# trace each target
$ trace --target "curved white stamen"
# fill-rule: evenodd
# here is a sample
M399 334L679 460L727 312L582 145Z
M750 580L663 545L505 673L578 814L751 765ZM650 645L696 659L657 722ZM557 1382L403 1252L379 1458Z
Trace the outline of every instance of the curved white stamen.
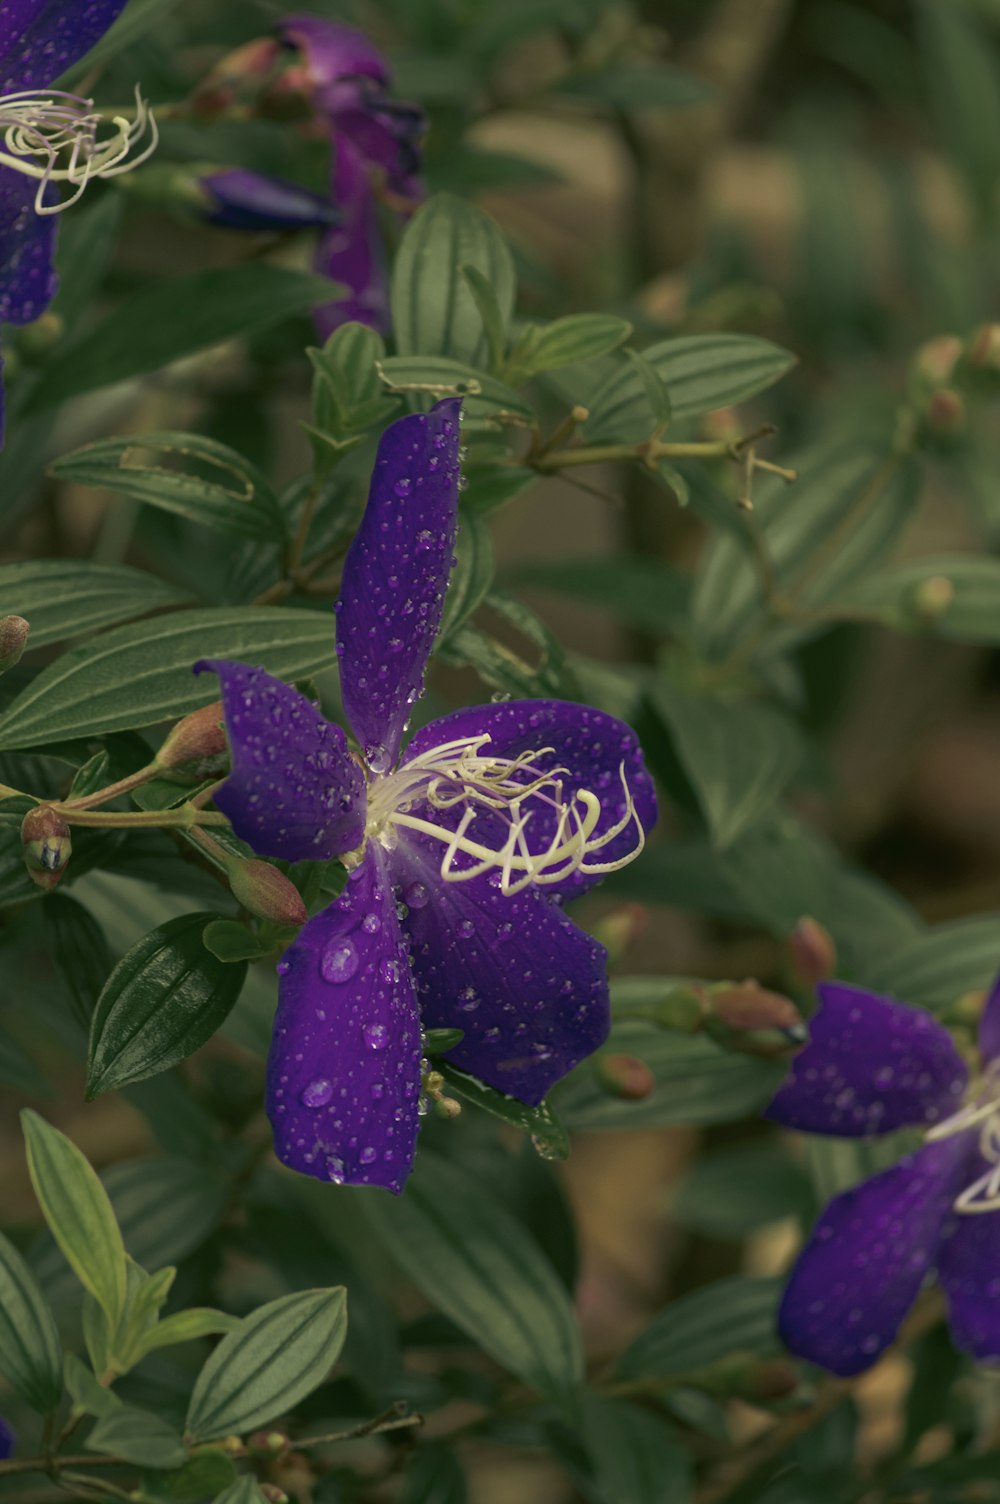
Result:
M925 1138L929 1141L939 1141L970 1130L980 1124L979 1153L992 1166L955 1198L954 1211L963 1214L978 1214L1000 1210L1000 1077L995 1067L978 1083L972 1100L955 1113L926 1131Z
M56 214L78 200L91 179L115 177L146 161L158 145L158 128L152 113L136 87L136 119L117 116L110 121L93 109L93 101L60 91L24 92L0 97L0 131L5 149L0 151L0 164L39 182L33 207L39 215ZM66 183L74 190L56 203L45 202L46 189L53 183ZM148 131L150 140L137 155L131 153ZM99 133L106 124L114 127L114 133L101 139Z
M602 875L625 866L641 852L646 841L622 763L618 769L625 801L624 814L600 835L595 835L602 817L602 801L589 789L578 789L568 798L564 787L570 771L563 766L541 769L539 760L555 753L551 746L530 750L508 759L483 752L491 738L486 734L441 745L373 783L369 790L368 831L386 844L393 844L399 830L411 830L437 841L444 847L440 870L443 880L460 883L494 870L500 875L500 891L509 896L532 884L546 885L564 881L573 874ZM476 840L471 829L478 810L500 818L507 827L500 846ZM526 835L529 824L544 809L555 816L554 826L542 850L532 851ZM636 843L625 857L603 862L591 858L635 823ZM435 810L449 811L465 806L456 827L446 829L427 817ZM418 801L424 811L420 816L409 812ZM472 860L457 866L459 855Z

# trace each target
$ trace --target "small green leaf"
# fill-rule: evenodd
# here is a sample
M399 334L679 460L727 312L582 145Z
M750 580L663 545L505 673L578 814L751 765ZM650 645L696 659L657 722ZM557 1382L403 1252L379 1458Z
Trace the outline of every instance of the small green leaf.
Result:
M126 1292L126 1254L109 1197L92 1167L74 1143L28 1108L20 1114L26 1142L29 1173L45 1219L60 1249L80 1281L103 1310L111 1327L116 1326L124 1308Z
M391 294L393 327L399 356L444 356L482 368L489 360L489 343L480 312L468 282L458 268L475 268L492 287L504 330L509 326L516 294L516 272L506 241L492 218L467 201L445 192L433 195L411 219L399 244L393 268Z
M340 440L345 434L354 435L374 425L383 426L386 416L392 413L393 402L378 374L378 366L385 356L385 343L375 330L355 322L348 322L335 330L321 350L312 348L307 351L315 372L312 414L314 427L327 439Z
M30 624L29 649L43 647L167 607L188 604L190 595L140 570L121 565L47 559L0 566L0 613L22 615Z
M213 1335L234 1332L240 1329L240 1319L211 1308L199 1308L195 1307L164 1318L146 1334L141 1343L141 1350L144 1355L152 1351Z
M78 394L157 370L180 358L224 340L247 337L336 296L338 285L316 276L273 266L246 264L151 280L114 307L95 327L64 345L54 354L27 404L28 411L59 404Z
M157 432L95 441L55 461L49 469L56 478L82 485L101 487L205 525L222 532L260 540L282 540L286 526L275 494L263 474L249 461L230 448L207 437L179 432Z
M474 1104L494 1117L513 1126L530 1135L532 1145L543 1159L564 1161L570 1154L569 1136L563 1124L547 1102L531 1107L499 1092L443 1060L436 1062L436 1068L443 1074L450 1089L459 1097Z
M515 382L540 372L561 368L608 353L622 346L632 333L632 325L625 320L610 315L578 314L563 317L545 325L529 325L521 334L510 356L509 367Z
M560 1403L567 1403L583 1375L580 1333L567 1292L526 1231L470 1172L423 1150L403 1197L368 1197L363 1208L387 1251L430 1301L506 1369L537 1390Z
M256 959L268 953L268 949L247 926L234 920L215 919L206 926L202 936L205 947L220 961L229 964Z
M248 1473L235 1481L222 1492L217 1494L213 1500L213 1504L268 1504L255 1478Z
M132 1406L122 1405L99 1417L85 1443L88 1450L122 1458L139 1466L160 1469L180 1468L188 1460L188 1452L179 1434L165 1421L153 1413Z
M122 1402L111 1389L101 1384L93 1372L74 1354L70 1353L65 1356L64 1370L65 1386L74 1408L78 1413L102 1416L121 1407Z
M222 964L203 946L202 933L213 914L197 913L177 917L152 931L132 948L113 971L98 1001L91 1028L87 1083L88 1098L165 1071L195 1051L216 1032L236 1002L246 974L246 966Z
M202 1368L192 1394L185 1427L193 1441L202 1442L252 1430L290 1410L323 1382L342 1349L347 1327L346 1292L342 1286L287 1295L262 1306L225 1337Z
M31 1407L43 1414L54 1410L63 1396L63 1354L53 1316L31 1270L11 1243L0 1233L0 1373Z
M42 908L42 913L48 953L64 984L72 1005L73 1015L84 1030L88 1030L97 999L113 967L113 958L102 928L85 907L69 895L55 893L48 896Z
M616 1367L623 1378L648 1376L663 1377L692 1373L736 1352L747 1353L759 1359L781 1350L777 1332L777 1308L784 1284L781 1279L734 1276L697 1290L670 1303L625 1352Z
M464 408L470 417L489 416L499 411L515 414L526 419L532 416L531 406L515 390L484 370L451 358L441 356L413 355L388 357L379 364L382 377L389 391L426 393L433 398L448 395L462 395L465 399Z
M218 697L218 683L213 675L193 676L192 665L206 655L261 664L274 676L293 681L328 666L333 661L331 625L322 612L240 606L174 612L168 617L116 629L62 655L46 668L16 697L0 720L0 750L28 747L138 727L178 718Z
M485 598L493 583L495 566L492 536L488 526L478 513L463 513L456 542L456 564L451 576L437 641L443 642L472 615Z
M468 284L483 323L489 354L488 368L491 372L500 373L502 369L506 339L505 320L494 289L491 283L477 267L463 265L460 269Z

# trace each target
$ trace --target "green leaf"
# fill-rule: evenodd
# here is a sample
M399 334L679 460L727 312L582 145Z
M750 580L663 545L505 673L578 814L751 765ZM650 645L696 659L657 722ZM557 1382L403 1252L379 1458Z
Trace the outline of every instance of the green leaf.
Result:
M578 314L563 317L545 325L528 325L520 335L510 357L509 365L513 380L519 381L530 375L567 366L608 353L622 346L632 333L632 325L625 320L611 315L591 314Z
M503 583L536 590L550 591L596 609L606 610L628 625L660 637L675 635L684 624L690 596L689 584L681 574L659 561L628 556L556 560L552 562L515 564L504 572Z
M675 337L644 349L641 355L667 387L673 419L681 420L745 401L775 383L795 364L795 356L768 341L753 336L722 334ZM590 417L583 430L588 442L640 442L658 426L639 372L624 360L589 401Z
M43 1414L54 1410L61 1400L63 1389L63 1354L53 1316L31 1270L11 1243L0 1233L0 1374L32 1408Z
M301 678L332 664L332 629L325 613L281 608L236 606L173 612L169 617L116 629L67 652L42 671L33 682L16 697L0 720L0 750L28 747L138 727L177 718L218 698L218 684L214 675L193 676L192 665L205 655L263 664L269 673L289 681Z
M463 512L457 537L455 554L457 561L450 579L438 639L442 643L472 615L485 598L493 582L495 567L492 537L489 527L479 514L474 512Z
M900 943L884 947L870 962L871 980L865 973L864 984L878 991L886 991L917 1005L934 1008L953 1003L965 993L989 987L995 977L1000 949L1000 915L991 914L971 917L917 931Z
M109 1198L95 1171L74 1143L28 1108L20 1114L26 1143L29 1172L43 1215L58 1245L82 1285L100 1305L113 1329L124 1310L126 1290L126 1258L123 1242Z
M392 412L393 404L378 373L378 366L385 356L385 342L375 330L356 322L348 322L336 329L322 348L306 350L316 373L313 394L313 424L325 437L337 439L344 434L355 434L375 424L382 426L386 416Z
M734 1353L746 1353L758 1359L780 1350L776 1326L777 1308L784 1284L781 1279L734 1276L701 1288L670 1303L623 1354L616 1368L622 1378L667 1377L696 1372Z
M213 914L200 912L177 917L147 934L118 962L98 1001L91 1028L87 1081L87 1098L163 1072L193 1053L216 1032L234 1005L244 982L247 967L220 962L203 945L202 932Z
M403 1197L368 1197L363 1207L386 1249L427 1298L499 1364L548 1397L566 1404L583 1376L583 1360L579 1330L567 1292L528 1234L470 1172L423 1150Z
M584 1403L581 1433L591 1465L591 1478L580 1478L580 1485L594 1504L686 1504L691 1490L691 1460L667 1424L652 1413L626 1401L589 1393Z
M55 461L49 469L57 479L102 488L179 515L222 532L260 540L281 540L285 534L285 521L270 483L252 463L224 444L195 434L168 431L97 440Z
M233 1192L227 1176L219 1169L176 1156L143 1157L114 1164L101 1177L111 1199L127 1251L141 1265L156 1269L165 1264L175 1264L203 1245L223 1219Z
M460 270L468 285L483 323L489 355L488 370L498 373L502 371L506 341L505 319L492 284L477 267L463 265Z
M739 1240L763 1226L793 1215L808 1219L813 1207L809 1179L778 1143L768 1140L711 1151L696 1162L670 1199L671 1221L708 1237Z
M578 697L575 677L561 646L541 620L525 606L495 591L486 596L483 603L507 625L520 633L525 644L516 651L498 637L468 623L453 631L449 640L441 646L440 655L448 663L472 666L486 683L500 692L517 697L555 697L571 699ZM532 653L534 661L525 655Z
M240 1319L211 1308L199 1308L195 1307L174 1314L159 1321L143 1339L141 1344L143 1355L156 1350L213 1335L234 1332L240 1329Z
M103 1416L121 1407L122 1402L111 1389L101 1384L93 1372L73 1352L65 1356L64 1369L65 1386L76 1412L97 1416Z
M802 761L802 745L793 721L765 703L687 691L672 682L659 682L651 693L651 703L669 732L682 765L696 793L715 845L724 850L773 806Z
M47 896L42 911L47 951L64 984L72 1005L73 1015L84 1030L88 1030L97 999L113 967L113 958L102 928L84 906L66 894L54 893Z
M268 1504L255 1478L249 1473L234 1482L223 1491L215 1496L212 1504Z
M219 960L228 964L255 959L268 953L269 947L265 946L246 925L234 920L224 919L215 919L205 927L202 939L205 947Z
M468 484L462 498L462 511L467 514L473 511L485 513L500 507L520 494L539 479L537 472L526 467L510 465L498 465L493 467L471 468L466 475Z
M120 565L49 559L0 565L0 614L19 614L31 623L29 648L35 649L164 608L189 603L190 595L138 569Z
M921 0L915 7L919 45L931 104L940 133L985 213L991 210L1000 164L1000 80L992 34L969 5L956 0L944 7L935 0Z
M484 370L449 357L421 355L390 356L381 362L380 369L388 390L395 392L420 392L436 398L448 395L461 395L465 397L464 407L470 417L490 416L499 411L516 414L527 419L532 416L532 408L515 390Z
M479 368L488 365L489 343L483 321L467 279L460 276L460 267L475 268L492 287L505 331L510 324L516 293L516 272L506 241L492 218L465 200L445 193L433 195L411 219L399 244L392 273L391 294L392 318L397 350L401 356L446 356Z
M60 403L79 394L162 368L178 358L231 338L245 338L336 296L338 285L313 275L260 264L202 271L175 277L153 279L114 307L97 326L55 352L26 406L29 411Z
M904 561L870 575L831 601L831 610L865 614L898 631L921 632L948 639L994 646L1000 644L1000 559L968 555L943 555ZM930 582L932 591L941 591L941 606L934 610L921 611L921 597Z
M544 1101L536 1107L530 1107L514 1098L505 1095L455 1067L445 1060L435 1061L435 1067L443 1074L450 1089L458 1096L474 1104L494 1117L513 1126L530 1135L532 1145L542 1158L550 1160L566 1160L570 1152L568 1133L553 1109Z
M137 1407L122 1405L100 1416L85 1442L88 1450L120 1457L141 1467L169 1469L179 1468L187 1461L188 1451L176 1430L157 1415Z
M343 1287L298 1292L267 1303L242 1321L239 1328L225 1337L202 1368L195 1385L187 1415L186 1430L196 1443L216 1439L232 1434L243 1434L289 1411L323 1382L342 1349L347 1327L346 1293Z
M667 65L657 64L653 66L617 66L600 72L571 74L559 82L559 92L625 111L684 108L702 103L711 97L713 92L706 83L695 75Z

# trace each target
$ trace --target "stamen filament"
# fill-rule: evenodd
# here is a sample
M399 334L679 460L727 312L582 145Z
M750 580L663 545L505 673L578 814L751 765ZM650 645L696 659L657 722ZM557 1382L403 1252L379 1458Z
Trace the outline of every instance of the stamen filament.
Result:
M59 91L49 91L44 95L26 92L0 97L0 129L6 150L0 150L0 165L39 182L33 208L40 215L56 214L78 200L91 179L115 177L145 162L158 146L158 130L155 118L136 88L136 120L118 116L109 122L93 108L93 101ZM67 183L75 190L57 203L46 202L46 191L52 183ZM97 131L107 123L115 127L114 134L100 142ZM130 154L148 130L151 140L137 156ZM68 151L68 161L62 166L57 165L61 156Z

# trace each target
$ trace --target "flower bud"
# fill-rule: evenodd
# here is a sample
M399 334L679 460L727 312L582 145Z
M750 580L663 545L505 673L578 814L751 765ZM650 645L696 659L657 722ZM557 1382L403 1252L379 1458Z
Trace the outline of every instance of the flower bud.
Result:
M752 1402L773 1402L789 1398L799 1389L801 1380L800 1375L794 1364L786 1359L778 1358L760 1362L751 1366L746 1375L742 1388L742 1397Z
M607 949L610 963L614 964L622 959L629 948L642 933L648 921L648 910L641 903L630 903L621 906L597 920L592 927L593 936Z
M953 601L955 592L953 584L945 575L934 575L920 582L913 590L908 603L914 616L920 624L930 626L936 624L945 614Z
M738 411L735 407L724 407L707 414L700 421L701 432L706 440L720 442L733 443L741 437L744 431Z
M257 1488L269 1504L290 1504L289 1497L281 1487L269 1482L258 1482Z
M0 673L16 665L20 659L25 649L30 629L28 621L17 615L10 615L0 618Z
M227 54L214 66L197 87L194 96L194 107L200 115L209 117L231 111L241 101L249 100L275 70L281 51L278 41L270 36L253 39Z
M258 1431L248 1436L246 1444L249 1455L253 1457L270 1458L278 1457L288 1450L290 1444L288 1436L281 1432L275 1431Z
M292 182L241 168L203 170L195 183L201 198L199 216L211 223L231 229L268 232L331 226L340 222L343 216L328 200Z
M39 805L26 814L22 823L21 832L26 867L34 882L43 889L50 890L58 883L69 861L72 848L70 829L65 820L50 805Z
M993 323L980 326L973 335L969 343L968 360L970 367L978 371L1000 372L1000 324Z
M649 1096L656 1086L654 1074L645 1062L636 1057L618 1053L599 1056L597 1063L597 1077L608 1094L629 1101L640 1101Z
M708 989L708 1010L704 1023L705 1030L722 1048L766 1058L779 1057L806 1043L807 1033L798 1010L789 998L762 988L755 980L748 979L740 984L723 984Z
M951 378L963 352L962 341L955 335L944 335L933 338L919 347L914 357L912 368L913 375L926 387L935 388L945 385Z
M942 388L933 392L927 404L924 416L925 425L932 434L938 437L952 438L964 432L967 424L967 412L965 402L958 392L951 388Z
M223 706L220 700L190 714L175 725L158 752L155 762L161 768L170 769L194 763L201 771L212 772L221 769L228 745L223 722Z
M273 865L262 860L237 858L232 861L227 870L232 893L247 910L259 918L285 926L298 926L306 922L308 914L301 896L292 882Z
M822 981L832 976L836 967L836 950L834 942L828 931L812 917L804 916L798 922L787 941L791 972L797 984L811 991Z

